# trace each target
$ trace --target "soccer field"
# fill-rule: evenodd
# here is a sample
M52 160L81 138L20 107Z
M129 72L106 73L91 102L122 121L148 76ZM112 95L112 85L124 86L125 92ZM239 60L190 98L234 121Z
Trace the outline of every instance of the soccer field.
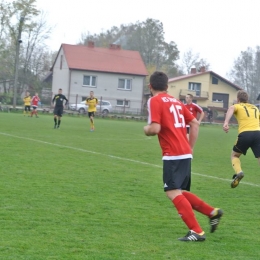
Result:
M186 234L188 230L181 220L172 204L166 197L163 191L161 151L156 137L146 137L143 133L143 127L147 122L126 121L115 119L95 119L95 132L91 132L88 117L63 116L60 129L53 129L53 117L49 115L42 115L38 118L25 117L19 113L8 113L0 112L0 165L1 171L0 194L1 198L0 219L0 259L7 260L86 260L129 260L190 260L212 259L217 260L233 259L240 260L260 259L259 237L260 233L260 169L251 151L241 159L245 176L237 188L231 189L230 184L233 171L230 161L230 152L237 135L237 127L232 128L228 134L223 132L221 126L201 126L192 164L192 185L191 190L213 206L223 208L224 214L216 233L209 233L208 217L195 213L206 234L206 242L181 242L176 239Z

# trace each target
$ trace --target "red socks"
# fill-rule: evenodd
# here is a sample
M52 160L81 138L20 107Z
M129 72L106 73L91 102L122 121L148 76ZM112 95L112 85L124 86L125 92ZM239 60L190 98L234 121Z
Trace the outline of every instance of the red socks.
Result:
M184 195L177 195L179 196L175 197L172 201L176 208L178 212L178 213L189 229L199 234L199 233L203 232L203 231L200 226L196 219L196 218L192 209L192 207L190 203L186 198Z
M189 202L193 209L205 215L210 217L211 214L214 209L214 208L209 205L202 200L200 198L193 194L189 192L185 191L183 191L182 194Z

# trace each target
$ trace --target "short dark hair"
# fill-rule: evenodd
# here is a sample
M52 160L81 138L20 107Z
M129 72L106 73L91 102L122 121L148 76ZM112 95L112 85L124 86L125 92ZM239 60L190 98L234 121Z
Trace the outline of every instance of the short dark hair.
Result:
M62 90L60 87L59 90Z
M187 96L190 96L188 97L193 98L193 95L191 94L187 94Z
M164 72L156 71L150 76L150 84L154 90L163 91L167 90L168 82L168 77Z
M243 90L239 90L237 93L237 100L238 98L239 102L246 103L248 102L248 96L247 92Z

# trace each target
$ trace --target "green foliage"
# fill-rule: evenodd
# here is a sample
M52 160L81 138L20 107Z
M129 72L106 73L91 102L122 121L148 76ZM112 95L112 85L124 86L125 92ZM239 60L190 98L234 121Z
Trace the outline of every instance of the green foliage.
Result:
M188 259L201 260L215 259L244 260L257 260L260 253L258 237L260 217L258 203L260 194L259 169L251 152L241 159L245 175L237 189L230 189L230 183L233 172L230 161L230 152L237 135L237 129L233 128L226 135L219 126L201 126L199 139L194 151L194 158L192 164L192 191L209 203L224 210L224 216L217 231L213 234L209 233L208 218L200 214L196 215L207 236L206 243L184 243L176 240L187 232L187 228L182 222L171 202L165 198L163 190L161 153L158 143L157 137L145 137L142 129L146 122L138 122L102 119L95 119L96 132L89 132L89 119L85 117L70 117L65 115L62 119L61 129L57 130L53 129L53 116L40 114L40 118L28 118L19 113L6 113L0 112L1 122L0 140L1 144L1 168L0 197L1 201L0 218L1 238L0 259L12 260L33 259L42 260L51 259L78 260L82 259L115 260L147 260L184 260Z

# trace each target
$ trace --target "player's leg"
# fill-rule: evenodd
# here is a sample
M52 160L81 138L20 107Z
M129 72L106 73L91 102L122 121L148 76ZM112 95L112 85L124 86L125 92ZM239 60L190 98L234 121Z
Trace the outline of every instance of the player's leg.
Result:
M57 109L55 106L54 111L54 129L58 128L57 127Z
M28 115L29 113L28 117L30 117L31 110L31 106L28 106Z
M40 117L38 115L38 111L36 106L35 109L35 114L36 118Z
M62 113L63 115L63 107L59 108L57 115L58 115L58 123L57 128L60 128Z
M237 153L239 152L232 151L231 154L231 158L232 166L235 172L235 174L233 176L233 181L231 183L231 188L236 188L244 176L244 174L242 170L241 165L240 157L242 153Z
M183 191L182 193L190 203L193 209L209 217L210 228L210 232L212 233L216 230L221 218L223 214L223 212L221 209L217 208L215 208L211 206L205 202L200 198L191 192Z
M204 241L205 239L204 232L200 226L196 218L190 203L182 193L180 190L190 184L190 176L191 168L190 164L192 159L184 159L182 160L168 160L170 161L164 160L163 163L163 174L164 190L167 196L172 202L177 210L179 215L190 231L185 237L178 239L184 241Z
M32 118L35 113L35 107L33 105L32 110L30 115Z
M247 151L250 146L252 136L250 132L243 132L239 134L238 137L236 144L235 144L231 153L231 160L232 166L235 172L235 173L232 178L233 178L233 181L231 183L231 188L235 188L237 187L244 176L243 170L242 170L240 158L241 154L242 154L246 155Z
M95 114L96 113L92 112L92 124L91 128L92 126L92 130L93 132L95 128L94 125L94 118Z
M90 131L93 131L93 121L92 112L88 112L88 116L90 121Z
M26 115L27 111L27 106L24 106L24 112L23 110L24 117Z

